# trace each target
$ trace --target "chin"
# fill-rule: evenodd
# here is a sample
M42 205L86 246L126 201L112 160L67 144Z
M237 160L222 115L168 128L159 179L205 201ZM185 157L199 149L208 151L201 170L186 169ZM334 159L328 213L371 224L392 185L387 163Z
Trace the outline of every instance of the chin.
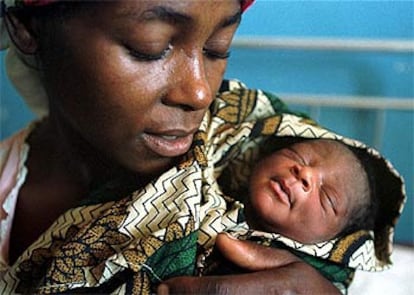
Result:
M138 162L133 163L131 162L127 163L127 168L132 171L141 175L144 177L155 177L159 176L166 171L172 167L174 163L174 159L170 158L165 158L161 159L157 159L151 160L149 159L145 160L145 165L143 159Z
M315 239L313 236L312 238L296 237L288 235L284 235L287 237L300 243L305 244L314 244L319 243L327 240L321 239Z

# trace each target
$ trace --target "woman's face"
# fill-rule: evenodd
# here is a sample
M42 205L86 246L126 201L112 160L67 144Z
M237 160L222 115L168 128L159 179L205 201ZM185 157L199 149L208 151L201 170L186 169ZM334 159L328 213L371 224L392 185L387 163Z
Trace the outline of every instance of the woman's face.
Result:
M350 213L361 201L357 198L362 198L367 188L367 180L362 168L354 155L340 143L326 140L315 140L295 144L290 147L276 152L263 159L258 163L253 171L250 182L250 203L247 208L251 211L249 217L253 222L255 227L266 231L276 232L304 243L313 243L331 239L341 231L347 222Z
M44 65L44 77L48 93L51 98L51 117L66 130L70 130L111 160L130 170L145 174L157 173L169 166L174 158L186 152L190 147L194 134L220 86L225 69L230 43L240 20L240 4L238 0L220 1L169 0L129 1L101 2L89 10L69 18L62 27L63 50L50 49L48 60Z

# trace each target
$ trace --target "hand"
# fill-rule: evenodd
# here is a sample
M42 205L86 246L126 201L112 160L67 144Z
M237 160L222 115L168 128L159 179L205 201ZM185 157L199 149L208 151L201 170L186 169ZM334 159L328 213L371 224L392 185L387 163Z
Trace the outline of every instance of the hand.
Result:
M280 267L292 263L301 261L298 257L287 251L262 246L249 241L241 241L226 233L220 233L216 240L216 246L224 257L225 258L238 266L247 270L254 271L258 271Z
M240 241L221 233L217 238L216 245L225 257L237 265L251 271L250 273L236 275L216 276L194 277L179 277L168 280L159 286L157 295L178 294L283 294L287 293L292 294L340 294L339 290L335 287L312 267L299 259L295 256L287 251L261 246L248 241Z

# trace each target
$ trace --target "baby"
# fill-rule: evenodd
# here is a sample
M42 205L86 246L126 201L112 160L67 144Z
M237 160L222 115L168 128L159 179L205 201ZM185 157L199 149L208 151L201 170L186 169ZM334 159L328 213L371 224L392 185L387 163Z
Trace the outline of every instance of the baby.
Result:
M376 207L373 197L373 186L370 180L366 155L359 149L347 146L339 141L323 139L306 140L293 138L283 139L278 138L275 142L280 146L280 141L285 141L281 148L275 149L275 145L271 143L266 143L261 157L252 169L247 189L249 193L245 202L244 211L239 211L239 220L245 220L250 230L272 233L277 233L292 240L305 244L315 244L344 236L362 229L371 231L374 227ZM201 266L201 273L206 274L212 274L234 272L238 271L225 263L220 255L214 251ZM246 239L250 239L260 242L257 237L241 236ZM230 229L233 235L238 236L238 229ZM286 245L278 243L272 245L282 246L289 249Z
M317 243L350 233L359 229L372 229L374 221L373 203L367 170L357 156L357 150L353 151L343 143L332 140L318 139L298 142L264 156L254 167L249 181L249 195L245 209L246 220L251 228L262 231L279 233L304 244Z

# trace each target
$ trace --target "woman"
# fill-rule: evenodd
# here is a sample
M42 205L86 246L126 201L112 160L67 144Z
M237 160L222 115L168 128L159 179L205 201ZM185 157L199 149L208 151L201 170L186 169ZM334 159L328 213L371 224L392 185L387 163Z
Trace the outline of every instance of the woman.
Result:
M130 201L128 196L182 161L181 157L190 149L201 123L209 121L204 117L221 85L231 40L241 19L241 13L252 1L137 1L71 2L47 1L8 1L2 2L5 23L17 57L36 72L48 99L48 116L1 144L2 196L3 208L1 226L2 292L133 292L141 285L141 292L148 292L146 277L138 277L134 264L122 247L131 242L129 233L120 232L117 226L126 219L106 219ZM160 286L159 293L211 293L254 294L284 291L323 293L334 293L339 291L312 268L285 252L224 238L220 244L222 252L235 251L245 258L239 265L253 272L244 275L200 278L186 276L170 279ZM99 251L79 246L71 257L67 256L68 245L74 245L84 228L89 242L104 227L102 220L106 221L105 233L114 234L98 245ZM77 272L81 259L84 267L81 274ZM253 110L242 119L255 115ZM114 257L109 268L108 256Z

